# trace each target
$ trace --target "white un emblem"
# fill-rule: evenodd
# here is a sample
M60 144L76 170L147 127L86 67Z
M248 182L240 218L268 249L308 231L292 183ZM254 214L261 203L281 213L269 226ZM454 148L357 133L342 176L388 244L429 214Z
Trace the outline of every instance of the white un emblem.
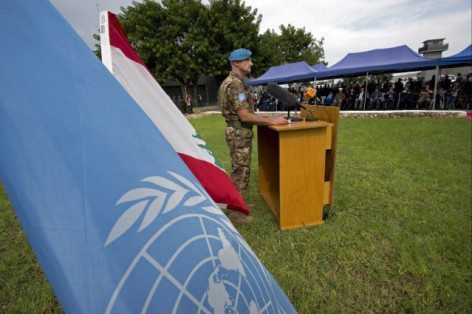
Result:
M137 188L126 193L118 200L117 205L126 204L127 209L115 223L106 241L105 246L115 241L142 217L138 232L144 230L158 217L164 221L163 225L149 238L122 276L109 301L106 312L110 313L122 308L137 312L182 313L274 313L285 312L277 302L277 292L273 288L277 285L239 234L206 194L187 179L173 172L169 172L169 178L151 177L141 180L146 183L150 183L155 187ZM167 213L181 211L181 215L174 215L166 222ZM137 304L130 308L130 302ZM144 295L135 291L145 291Z

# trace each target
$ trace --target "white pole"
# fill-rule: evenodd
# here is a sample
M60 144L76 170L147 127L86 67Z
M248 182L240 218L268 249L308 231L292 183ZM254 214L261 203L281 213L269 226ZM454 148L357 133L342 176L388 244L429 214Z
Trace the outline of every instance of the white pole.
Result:
M433 100L432 109L435 110L436 99L437 89L437 84L438 76L440 75L439 70L439 65L437 65L436 68L436 73L434 83L434 91Z
M317 79L316 77L315 77L314 76L313 87L315 90L317 95L316 83ZM317 104L319 105L316 100L317 98L316 94L315 97L315 101L314 99L315 103L314 102L315 106Z
M275 103L275 110L277 113L278 109L278 98L276 98ZM278 82L275 83L278 85Z

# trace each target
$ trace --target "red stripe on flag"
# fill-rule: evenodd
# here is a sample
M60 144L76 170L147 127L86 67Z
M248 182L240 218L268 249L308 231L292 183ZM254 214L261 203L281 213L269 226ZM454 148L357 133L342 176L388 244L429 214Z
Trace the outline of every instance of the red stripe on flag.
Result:
M133 49L129 43L127 38L123 31L117 18L115 14L108 12L109 36L111 46L118 48L130 59L136 62L141 64L146 67L144 63L141 59Z
M219 168L203 160L200 160L185 154L179 153L179 155L189 168L208 193L216 203L222 203L227 204L229 209L236 210L249 215L249 210L242 197L236 189L226 173Z

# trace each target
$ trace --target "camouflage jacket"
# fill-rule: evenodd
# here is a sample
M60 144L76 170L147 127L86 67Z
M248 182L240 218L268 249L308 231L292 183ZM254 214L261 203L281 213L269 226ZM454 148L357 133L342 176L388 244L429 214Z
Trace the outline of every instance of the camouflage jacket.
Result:
M251 112L254 112L253 98L251 94L246 87L241 79L232 72L230 72L228 76L221 85L219 90L218 101L219 106L223 115L227 121L240 121L236 112L242 109L247 109Z

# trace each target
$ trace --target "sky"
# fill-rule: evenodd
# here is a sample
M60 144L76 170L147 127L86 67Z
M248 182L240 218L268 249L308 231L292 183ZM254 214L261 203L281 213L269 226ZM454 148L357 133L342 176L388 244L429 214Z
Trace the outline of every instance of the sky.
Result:
M325 0L245 0L246 5L257 9L262 18L260 29L261 34L270 28L279 33L279 26L291 24L297 28L303 28L318 40L324 38L325 61L331 66L342 59L348 53L406 45L416 52L423 46L423 41L430 39L445 38L444 43L449 43L449 49L442 54L448 56L459 52L472 43L472 15L471 0ZM98 32L98 19L100 10L109 10L115 13L121 13L120 7L129 5L134 1L128 0L50 0L91 48L96 44L91 34Z

